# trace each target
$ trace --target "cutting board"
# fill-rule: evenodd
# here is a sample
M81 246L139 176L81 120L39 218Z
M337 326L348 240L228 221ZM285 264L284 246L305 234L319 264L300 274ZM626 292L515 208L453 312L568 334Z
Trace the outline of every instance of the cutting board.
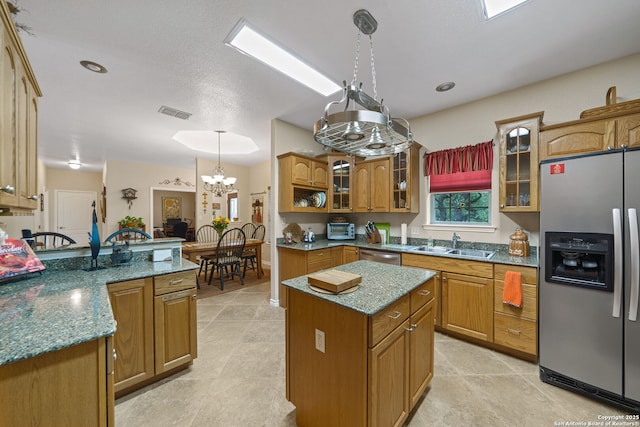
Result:
M328 270L312 274L308 276L308 282L309 284L334 293L338 293L355 286L361 283L362 279L361 275L335 270Z

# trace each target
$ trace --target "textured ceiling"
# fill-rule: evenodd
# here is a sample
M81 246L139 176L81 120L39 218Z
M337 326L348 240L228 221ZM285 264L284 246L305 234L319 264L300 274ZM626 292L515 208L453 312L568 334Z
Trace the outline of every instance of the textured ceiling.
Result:
M242 17L337 82L352 79L357 28L352 24L352 12L365 6L378 21L378 30L373 35L378 92L395 117L413 118L640 51L640 2L636 0L531 0L511 12L489 21L484 21L479 0L382 1L326 0L319 2L285 0L239 1L191 0L185 2L162 0L17 0L23 10L16 19L31 28L33 36L22 33L22 39L44 95L39 108L39 157L50 167L63 167L75 155L92 170L100 170L105 160L116 159L193 168L196 156L215 159L218 155L199 153L176 142L171 137L179 130L222 130L252 138L260 150L249 154L227 154L233 147L222 138L222 162L250 165L270 159L270 120L277 118L310 130L328 102L339 98L338 94L326 98L223 44L223 40ZM367 38L363 38L359 77L366 92L372 94ZM186 122L157 112L164 105L194 114ZM80 60L96 61L109 69L107 74L90 73L79 65ZM456 87L448 93L435 93L435 87L445 81L456 81Z

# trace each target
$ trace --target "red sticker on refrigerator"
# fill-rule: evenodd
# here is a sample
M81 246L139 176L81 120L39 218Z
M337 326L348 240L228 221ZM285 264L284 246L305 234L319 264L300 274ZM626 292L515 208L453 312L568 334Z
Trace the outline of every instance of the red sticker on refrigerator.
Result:
M550 167L550 174L564 174L564 163L561 163L557 164L551 164Z

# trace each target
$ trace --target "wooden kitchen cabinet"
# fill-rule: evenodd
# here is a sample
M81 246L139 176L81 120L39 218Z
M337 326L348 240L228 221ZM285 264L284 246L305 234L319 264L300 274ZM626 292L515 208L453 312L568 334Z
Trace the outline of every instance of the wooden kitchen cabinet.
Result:
M356 163L354 175L353 208L355 212L389 212L390 202L390 162L389 158L380 159Z
M187 271L128 281L112 283L107 285L117 329L114 339L114 345L117 357L115 364L115 391L118 397L158 380L172 372L190 364L197 356L196 284L194 271Z
M391 198L390 205L390 212L407 212L418 213L420 206L420 173L419 160L420 144L414 142L409 149L390 157L391 171L390 194Z
M508 265L496 265L494 273L494 342L509 348L537 357L537 311L538 307L537 298L537 268ZM502 302L502 297L504 286L504 278L507 271L521 272L523 292L523 301L521 307L516 307Z
M279 283L285 280L322 270L335 266L333 263L336 258L335 253L332 258L332 248L321 249L306 251L289 248L278 247L279 257ZM287 306L285 287L280 284L279 287L280 290L279 295L280 306L284 308Z
M501 212L539 212L539 130L544 112L538 112L533 114L511 118L506 120L496 121L499 137L499 208Z
M613 149L636 147L640 146L640 110L636 108L635 110L593 116L583 119L541 127L540 139L541 143L540 150L541 161L548 158L560 157L602 151Z
M493 342L493 280L489 278L478 277L442 272L442 328L483 341Z
M18 212L29 212L37 207L37 98L42 95L16 30L12 22L5 4L0 1L0 45L2 49L0 57L0 208Z
M278 156L279 178L279 202L278 204L280 212L327 212L327 206L329 203L329 199L325 200L324 206L320 207L314 204L314 194L320 192L327 196L327 192L329 183L328 166L327 162L319 159L314 159L292 153L286 153Z
M153 292L153 278L148 278L108 284L108 291L114 317L117 323L117 329L114 338L114 346L117 356L114 377L116 393L150 379L155 375L154 358Z
M287 310L287 397L296 407L296 420L298 425L313 426L339 425L358 426L401 426L433 378L433 278L370 317L360 313L285 286L291 305ZM326 338L326 349L320 351L312 345L299 345L315 330L321 330ZM310 378L302 373L309 371L331 373ZM333 411L317 410L324 407L335 407ZM340 402L341 409L334 406L336 401ZM334 378L340 378L339 387ZM313 386L309 389L309 381L313 381Z
M193 271L174 273L154 277L154 322L155 344L155 373L160 374L191 363L197 356L197 327L196 304L197 295L196 286L196 278Z
M354 165L354 157L338 153L331 153L318 157L327 160L328 166L329 181L327 196L327 207L329 212L338 212L349 213L353 211L352 202L352 192Z
M82 427L87 426L110 427L114 426L114 398L112 368L113 350L110 337L104 337L5 365L0 366L0 397L1 426L39 426Z
M343 246L343 258L344 262L343 263L345 264L359 260L359 248L356 246Z

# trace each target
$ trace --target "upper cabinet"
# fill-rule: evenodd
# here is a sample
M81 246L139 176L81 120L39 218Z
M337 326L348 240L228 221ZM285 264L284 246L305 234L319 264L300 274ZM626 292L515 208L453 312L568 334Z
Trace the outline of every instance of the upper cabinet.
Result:
M0 209L15 211L29 211L37 208L37 98L42 95L4 1L0 2L0 45L2 49L0 59Z
M529 115L521 116L495 122L499 135L499 206L501 212L539 212L539 186L538 157L539 131L543 112L538 112Z
M330 153L319 157L328 161L329 183L327 197L327 206L329 212L340 212L349 213L353 211L352 200L352 186L354 182L353 174L354 170L354 157L339 153Z
M420 202L419 193L419 177L420 173L419 162L419 153L421 146L414 142L410 148L391 157L391 182L390 195L391 197L390 212L408 212L415 213L419 212L419 206Z
M355 212L389 212L390 199L389 195L390 183L390 161L388 157L384 158L356 163L354 176L355 182L353 197L353 208Z
M583 111L578 120L541 127L540 140L540 156L541 160L549 158L560 157L586 153L640 146L640 99L617 103L616 99L616 87L612 86L607 92L605 106Z
M287 153L278 156L279 174L279 212L327 212L327 194L329 179L327 161L307 157L292 153Z

